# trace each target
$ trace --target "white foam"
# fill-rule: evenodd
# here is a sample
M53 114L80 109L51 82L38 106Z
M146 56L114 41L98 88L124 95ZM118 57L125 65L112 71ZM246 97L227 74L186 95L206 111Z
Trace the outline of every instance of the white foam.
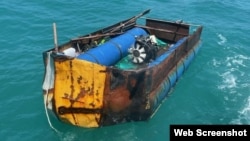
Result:
M244 63L245 60L250 60L250 57L249 57L242 55L235 55L237 56L227 57L226 62L230 63L231 65L229 66L233 65L237 66L241 66L246 67L246 65Z
M247 101L243 109L242 110L241 112L240 110L240 114L248 116L250 119L250 96L249 96Z
M221 40L217 42L219 45L222 45L227 42L226 36L225 38L222 34L218 34L217 32L217 37Z
M61 140L64 141L75 141L77 137L76 134L69 132L65 133L64 133L60 135Z
M213 66L217 67L221 65L221 62L220 62L213 58L212 62Z
M220 67L227 66L222 70L225 70L225 72L219 72L219 76L221 76L222 80L218 87L220 89L230 89L230 92L234 92L232 91L236 89L232 89L234 88L241 87L242 81L244 81L245 75L247 75L248 74L243 71L242 72L242 68L245 68L249 66L247 64L250 59L250 57L238 54L236 55L228 56L223 60L225 61L218 61L214 59L212 61L214 66L218 67L222 66ZM237 84L238 82L238 86Z
M224 62L226 66L229 67L235 67L237 68L241 66L243 67L247 67L245 64L246 61L245 60L249 61L250 59L250 57L249 57L242 55L238 55L234 56L230 56L226 57L227 58L222 61L219 61L214 58L213 57L212 62L213 66L217 67L223 64Z
M237 77L230 73L232 72L229 71L227 72L226 72L221 75L223 80L221 85L218 86L219 89L231 89L237 87L237 82L236 84Z
M250 96L249 96L246 102L243 107L239 112L238 118L231 121L231 123L236 124L250 124Z

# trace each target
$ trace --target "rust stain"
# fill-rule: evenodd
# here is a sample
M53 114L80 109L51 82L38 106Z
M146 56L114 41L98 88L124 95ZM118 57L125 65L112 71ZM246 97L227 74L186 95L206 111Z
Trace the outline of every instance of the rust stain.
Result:
M128 81L131 81L129 83L131 87L135 87L135 86L137 82L138 81L134 78L132 78Z
M92 106L94 109L95 105L94 102L93 102L88 105Z
M69 94L68 93L64 93L64 96L65 98L69 98Z
M95 94L97 97L99 95L99 91L97 90Z
M100 100L98 99L95 100L100 103Z
M72 61L69 61L70 71L70 76L71 80L70 78L71 83L70 87L71 91L70 98L73 99L74 87L73 83L74 81L72 69L73 66ZM73 105L74 101L70 101L71 103L71 107Z
M108 101L107 99L109 107L113 112L118 112L123 110L127 108L131 103L132 102L129 97L130 97L130 93L124 86L120 86L122 87L117 88L110 93L110 95L108 95Z
M82 79L83 81L83 77L81 76L79 76L77 80L77 81L80 86Z

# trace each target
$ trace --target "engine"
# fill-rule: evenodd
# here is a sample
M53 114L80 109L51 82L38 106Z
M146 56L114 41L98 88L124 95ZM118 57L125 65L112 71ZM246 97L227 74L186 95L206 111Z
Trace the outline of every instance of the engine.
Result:
M140 64L145 63L149 63L150 61L155 59L157 54L158 49L158 45L157 47L155 36L151 35L152 36L146 35L142 35L137 37L135 42L133 46L134 47L129 48L129 55L133 63Z

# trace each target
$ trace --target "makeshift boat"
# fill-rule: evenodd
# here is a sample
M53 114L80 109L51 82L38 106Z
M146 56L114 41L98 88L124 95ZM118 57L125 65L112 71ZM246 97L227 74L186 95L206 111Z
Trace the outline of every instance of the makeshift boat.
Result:
M54 39L55 47L43 52L43 57L45 69L43 88L44 101L47 117L50 110L61 121L77 126L89 128L94 127L99 127L134 121L144 121L150 119L170 92L189 65L199 50L201 43L202 26L189 24L179 21L170 21L141 17L150 12L150 10L146 10L138 15L89 34L75 38L62 45L57 45L56 25L54 23ZM138 22L138 19L143 20L142 24Z

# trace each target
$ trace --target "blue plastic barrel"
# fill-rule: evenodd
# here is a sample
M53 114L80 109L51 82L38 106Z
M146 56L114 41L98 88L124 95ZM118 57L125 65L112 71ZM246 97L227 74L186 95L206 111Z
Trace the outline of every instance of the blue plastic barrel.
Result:
M190 50L190 52L186 58L185 57L184 64L186 70L195 56L194 51L193 49L191 52Z
M184 62L181 60L177 65L177 71L176 69L177 79L179 79L181 77L185 70Z
M169 73L171 74L168 75L169 83L170 81L170 85L172 88L175 84L177 80L177 77L176 70L175 70Z
M171 85L169 81L167 80L165 80L161 85L161 89L160 90L157 94L158 103L159 102L161 102L167 95L171 88Z
M136 36L145 35L147 34L146 31L141 28L134 28L129 30L123 34L111 39L105 43L93 48L86 52L79 55L77 58L84 60L85 60L103 65L109 66L113 65L119 61L119 60L128 55L128 49L134 44Z

